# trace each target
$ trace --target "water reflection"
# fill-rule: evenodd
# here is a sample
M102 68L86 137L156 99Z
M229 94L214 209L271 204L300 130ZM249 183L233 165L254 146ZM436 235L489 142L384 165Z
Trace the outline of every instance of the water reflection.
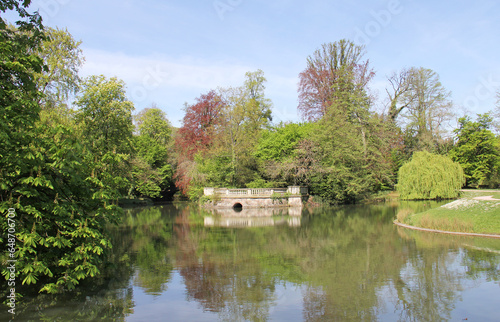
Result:
M280 225L287 225L291 227L300 227L302 219L301 217L304 210L302 207L291 207L289 208L241 208L237 210L231 208L227 209L215 209L205 210L205 213L210 214L204 217L204 227L210 227L242 228L251 227L266 227Z
M406 230L391 224L399 208L412 206L405 202L403 206L396 204L318 209L304 212L302 216L292 217L288 215L234 218L202 210L192 204L179 204L128 211L119 229L112 229L114 250L109 256L103 276L81 290L80 296L28 297L21 317L35 319L92 320L101 314L105 319L162 320L175 314L185 320L202 315L204 320L245 321L288 320L316 321L385 320L418 320L433 321L470 319L495 320L499 318L495 302L499 295L500 241L496 240L439 235ZM487 287L489 296L471 298L469 291ZM197 303L196 308L177 312L182 307L179 303ZM150 298L138 300L137 289ZM488 306L479 310L473 308L480 302ZM155 312L154 317L145 315L144 311ZM432 207L418 203L417 207ZM491 289L491 283L495 283L497 289ZM35 310L26 305L35 305Z
M301 216L304 210L304 207L288 207L284 208L227 208L204 210L204 211L213 215L213 216L228 217L262 217L285 216Z
M299 227L301 224L301 217L242 217L216 217L208 216L204 218L204 227L227 227L234 228L257 227L264 227L280 225L287 225L291 227Z

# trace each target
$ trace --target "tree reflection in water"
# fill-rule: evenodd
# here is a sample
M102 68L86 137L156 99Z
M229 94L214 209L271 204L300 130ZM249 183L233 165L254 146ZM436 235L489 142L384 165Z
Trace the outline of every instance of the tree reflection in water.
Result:
M21 318L40 319L92 320L100 316L118 321L129 317L143 319L134 312L135 304L133 286L159 301L163 311L174 311L178 308L163 299L170 292L169 285L175 282L173 276L179 276L184 286L185 301L198 303L203 312L215 313L220 321L262 321L278 319L315 321L381 320L385 318L406 321L436 321L455 319L454 312L464 291L486 281L499 282L500 241L474 238L445 236L405 230L391 224L399 205L378 205L304 210L299 225L277 224L283 219L275 217L272 226L230 228L204 225L204 218L209 214L193 204L177 204L139 209L127 212L120 227L111 230L114 246L104 267L103 274L91 284L79 289L78 294L53 296L42 295L25 297L25 305L34 305L37 309L20 308ZM299 301L282 298L290 294ZM285 292L284 285L292 286ZM64 311L56 308L69 307Z
M173 267L170 243L173 225L171 221L168 217L162 216L161 208L148 208L135 215L129 214L126 218L123 225L132 231L133 237L133 241L130 246L129 251L132 255L132 261L136 268L136 273L134 277L134 284L143 288L146 293L158 296L167 290L167 285L170 280Z

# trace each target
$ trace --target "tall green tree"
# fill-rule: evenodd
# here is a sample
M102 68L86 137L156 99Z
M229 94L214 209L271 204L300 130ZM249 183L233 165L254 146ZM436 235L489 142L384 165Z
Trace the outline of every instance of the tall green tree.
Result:
M92 160L87 160L94 168L92 175L93 180L103 188L107 186L114 188L115 193L100 197L114 199L125 194L130 185L129 164L133 151L132 138L133 133L132 112L134 108L132 102L128 101L125 94L125 86L124 82L115 78L109 78L101 76L91 76L85 79L82 84L82 89L75 103L79 108L76 117L83 141L92 156ZM110 191L106 188L101 191Z
M74 288L81 280L98 274L101 261L100 255L111 245L103 230L106 224L114 220L117 209L96 197L97 187L89 180L90 170L83 161L86 153L70 130L63 125L46 127L39 121L40 103L43 96L36 84L36 75L48 71L38 53L45 38L40 16L28 13L26 8L32 1L0 1L0 11L15 10L20 17L15 28L8 28L5 20L0 18L0 135L0 212L6 220L7 209L15 209L14 219L0 221L1 234L0 241L3 245L8 241L15 253L1 253L1 261L16 258L16 290L21 291L21 285L29 285L41 291L52 293ZM12 278L5 265L2 273L7 279ZM15 229L14 237L6 235L8 228Z
M172 131L172 127L170 123L167 118L166 114L159 108L155 104L150 108L144 109L135 116L135 120L137 125L137 129L140 135L146 136L152 139L159 144L166 146L169 142L171 138Z
M158 108L154 107L144 109L135 117L138 135L134 137L134 142L136 154L132 162L134 181L133 188L143 196L154 198L161 197L164 192L169 189L171 185L173 172L172 167L168 161L168 145L171 135L171 126L164 112Z
M17 22L16 28L9 28L7 20L0 16L0 136L1 140L0 149L0 212L4 218L0 223L2 231L1 237L2 245L10 238L12 249L17 251L17 257L24 247L22 243L29 230L24 226L25 222L34 223L30 219L35 211L41 211L29 204L39 188L52 189L52 183L45 177L41 178L33 170L42 165L39 155L35 154L34 147L38 143L36 123L39 118L40 107L37 103L41 97L32 74L43 71L43 60L32 50L39 47L44 38L40 15L28 13L26 9L30 1L23 3L19 1L0 1L0 8L1 12L14 11L22 18ZM9 227L6 214L9 208L16 209L16 216L13 221L15 233L14 239L6 234ZM2 252L2 262L8 259L13 259L15 253L9 254ZM21 261L17 267L21 271L27 263ZM5 268L2 273L7 279L11 276ZM35 282L30 279L23 282Z
M45 30L47 37L42 43L38 52L42 58L47 69L34 75L38 90L43 94L40 100L41 113L40 111L40 121L44 126L51 127L56 127L60 125L64 125L68 128L75 128L74 119L75 112L71 107L70 101L74 98L74 95L78 92L81 80L78 74L80 68L84 62L84 58L80 46L81 42L74 40L71 34L66 30L47 28ZM75 134L73 130L68 133Z
M324 199L333 203L352 203L362 198L372 191L375 185L373 178L374 172L370 165L376 165L377 160L370 160L370 151L376 146L368 146L367 141L362 135L366 133L366 129L360 130L361 124L350 121L350 116L344 108L333 108L329 110L328 116L323 118L320 122L319 127L313 138L319 147L319 158L321 165L316 173L312 174L311 183L311 191Z
M39 91L44 94L42 102L42 108L49 109L57 107L61 105L68 105L68 101L70 97L78 92L81 80L78 74L78 72L84 61L83 52L80 46L82 41L76 41L67 30L50 28L46 28L45 33L47 37L40 47L39 54L48 70L34 75Z
M245 81L243 86L233 88L221 89L221 96L223 101L221 113L221 125L216 135L219 143L212 151L214 156L223 163L230 162L229 166L230 170L228 176L232 186L243 186L254 179L257 166L253 152L260 136L261 130L266 128L270 125L272 104L265 96L265 85L266 80L262 71L259 70L255 72L247 72Z
M320 165L309 169L311 191L334 203L346 203L355 202L374 190L391 186L391 170L389 153L383 153L392 139L385 142L379 138L383 121L371 112L372 99L368 85L374 74L369 67L368 61L362 61L365 48L345 39L324 45L307 59L308 67L300 74L299 95L299 110L305 118L317 122L318 126L311 138L317 147L315 159L319 159Z
M472 121L470 117L466 116L459 119L459 127L454 130L456 137L456 143L449 154L453 161L458 162L464 170L468 186L472 186L486 185L490 182L493 183L499 179L494 177L499 171L498 167L500 164L500 140L491 131L493 124L493 118L488 114L479 114L477 121Z

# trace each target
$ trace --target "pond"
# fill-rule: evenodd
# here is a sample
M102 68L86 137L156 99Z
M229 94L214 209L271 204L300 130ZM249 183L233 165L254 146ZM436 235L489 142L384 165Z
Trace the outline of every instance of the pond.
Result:
M442 235L408 230L394 226L392 222L398 210L405 208L429 208L439 204L422 203L397 203L329 208L303 209L302 213L278 211L267 217L234 219L201 210L194 204L182 203L127 210L121 227L112 229L114 247L103 276L82 285L76 293L56 295L26 295L16 310L16 320L79 321L103 320L108 321L447 321L500 321L500 240ZM0 320L12 318L3 311Z

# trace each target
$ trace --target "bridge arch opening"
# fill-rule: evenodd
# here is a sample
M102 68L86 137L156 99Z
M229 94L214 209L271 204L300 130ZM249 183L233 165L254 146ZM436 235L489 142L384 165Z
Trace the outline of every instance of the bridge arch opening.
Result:
M243 208L243 205L242 204L238 202L237 204L236 202L233 206L233 210L236 212L241 212Z

